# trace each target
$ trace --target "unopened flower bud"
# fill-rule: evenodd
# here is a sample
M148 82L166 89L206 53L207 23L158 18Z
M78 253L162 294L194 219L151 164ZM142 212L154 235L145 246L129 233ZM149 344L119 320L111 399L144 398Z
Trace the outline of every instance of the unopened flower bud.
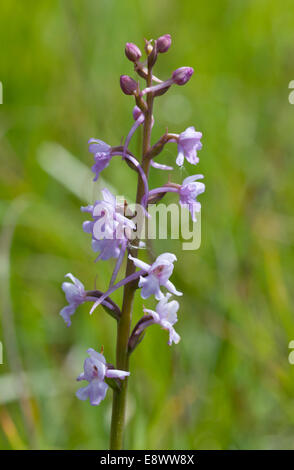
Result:
M193 68L189 67L180 67L173 72L172 77L173 82L177 84L178 85L183 85L187 83L191 77L194 72Z
M120 78L120 85L123 92L124 93L127 95L132 95L136 93L138 86L137 82L134 79L127 75L122 75Z
M147 41L145 38L145 45L144 49L147 55L150 55L153 49L152 43L151 45L152 40Z
M157 59L157 45L155 40L152 50L148 56L148 60L147 58L148 63L148 67L153 67Z
M136 44L132 43L126 43L125 50L126 57L131 61L134 62L136 62L141 58L142 54L140 50Z
M157 42L157 50L159 53L163 53L167 52L171 45L171 37L169 34L165 34L157 39L156 44Z

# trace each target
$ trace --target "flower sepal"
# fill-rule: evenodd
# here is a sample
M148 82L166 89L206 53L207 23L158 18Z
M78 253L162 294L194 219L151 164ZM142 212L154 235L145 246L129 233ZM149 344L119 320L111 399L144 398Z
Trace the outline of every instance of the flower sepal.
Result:
M106 298L101 305L108 314L118 321L120 318L122 314L120 309L116 303L109 297L106 297ZM93 301L94 299L98 299L104 294L102 291L96 290L92 290L94 291L87 291L86 294L89 297L93 297Z
M110 378L105 376L104 380L107 385L114 390L121 390L122 382L122 380L118 378ZM108 364L108 362L106 365L108 370L114 369L114 367L112 364Z

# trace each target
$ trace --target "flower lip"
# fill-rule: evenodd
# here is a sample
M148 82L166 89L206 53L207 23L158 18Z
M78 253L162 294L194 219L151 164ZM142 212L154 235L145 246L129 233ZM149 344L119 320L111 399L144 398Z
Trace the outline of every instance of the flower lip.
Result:
M71 325L71 317L75 312L78 306L86 301L86 293L83 284L76 278L70 273L65 276L71 279L72 283L66 282L62 283L62 288L65 294L66 298L69 304L63 308L60 312L60 314L68 327Z
M112 156L111 153L111 146L104 142L98 139L92 138L88 141L88 148L90 153L94 154L94 160L95 162L91 169L95 173L94 182L99 178L100 172L106 168L109 164Z
M143 312L149 315L153 318L153 323L159 324L165 330L169 331L169 339L168 344L170 345L174 342L176 345L180 340L180 336L176 332L172 326L178 321L177 312L179 308L179 303L174 300L170 302L169 301L171 294L168 293L160 299L156 307L156 311L144 308ZM146 326L149 326L150 321L146 322ZM144 324L142 326L144 329Z
M204 175L198 174L196 175L190 176L184 179L182 185L179 190L180 204L184 206L187 206L191 214L193 222L197 221L195 213L200 212L201 206L200 202L197 201L197 196L201 194L205 191L205 184L196 180L202 179Z
M175 287L169 279L173 271L174 266L173 265L174 261L177 259L175 255L171 253L164 253L157 257L154 263L150 265L140 260L129 255L129 259L131 259L137 267L143 270L147 274L140 276L139 284L138 284L141 289L141 296L144 300L153 294L157 300L161 299L163 295L160 289L161 286L165 287L169 291L176 295L182 295L182 292L177 291Z

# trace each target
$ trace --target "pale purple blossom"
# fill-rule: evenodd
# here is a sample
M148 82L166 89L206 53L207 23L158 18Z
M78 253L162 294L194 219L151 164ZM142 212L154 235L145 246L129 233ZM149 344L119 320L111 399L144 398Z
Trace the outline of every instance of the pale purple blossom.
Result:
M196 131L193 126L188 128L178 136L177 142L178 144L178 155L176 160L177 166L182 166L186 157L188 162L195 165L199 162L199 158L197 156L197 151L202 149L202 144L200 140L202 137L202 133Z
M178 295L182 295L182 292L177 291L175 287L169 279L173 271L174 267L173 263L177 260L176 255L169 253L164 253L157 257L154 263L150 265L140 260L129 255L129 258L134 262L135 266L146 272L147 276L140 275L139 285L141 289L141 295L144 300L154 294L156 299L159 300L163 297L163 293L161 292L160 287L163 286L173 294Z
M200 213L201 207L201 203L196 200L197 196L201 194L205 191L205 184L196 180L204 178L200 173L199 175L195 175L185 178L179 190L179 195L180 199L179 200L180 204L184 206L188 206L190 212L192 217L193 222L196 222L196 212Z
M97 406L105 398L108 387L107 383L105 383L105 378L114 378L123 380L124 379L131 374L128 372L109 368L103 355L91 348L87 350L89 357L84 360L84 372L76 379L79 381L85 380L89 382L87 386L79 389L76 393L77 398L84 401L89 398L91 406Z
M92 235L92 248L94 252L100 252L100 253L97 259L106 260L112 258L116 258L120 255L121 245L125 246L127 239L127 232L135 228L135 224L122 214L123 208L117 206L117 202L115 196L106 188L102 189L103 200L96 201L93 205L80 208L84 212L88 212L93 216L93 221L85 221L83 224L83 230Z
M65 306L60 312L60 314L69 328L70 324L71 326L71 321L70 317L74 314L78 306L86 301L86 293L83 284L76 278L70 273L65 276L71 279L73 283L67 282L62 283L62 288L64 292L69 305Z
M111 146L102 141L97 139L92 138L88 141L89 147L89 152L93 154L95 162L93 166L92 165L92 170L95 174L94 181L98 179L100 172L108 166L110 161L112 157L111 152Z
M176 344L180 341L180 337L172 326L178 321L177 312L179 308L179 303L174 300L168 303L168 301L171 296L172 295L167 293L163 298L161 298L156 307L156 311L144 308L144 312L152 316L153 320L153 323L159 324L165 330L169 331L169 339L168 343L170 346L173 342Z
M160 194L165 194L169 192L176 193L179 195L179 201L182 206L187 206L191 214L193 221L196 222L196 217L195 213L200 212L201 206L200 202L196 200L197 196L205 191L205 187L204 183L196 181L196 180L204 178L202 174L190 176L184 179L182 185L174 183L168 183L167 185L153 189L148 193L148 200L151 201L155 198L160 197Z

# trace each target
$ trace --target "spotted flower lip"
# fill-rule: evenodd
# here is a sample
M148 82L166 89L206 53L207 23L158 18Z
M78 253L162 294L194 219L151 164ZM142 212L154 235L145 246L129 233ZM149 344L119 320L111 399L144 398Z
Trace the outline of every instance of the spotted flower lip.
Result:
M108 386L105 382L105 378L114 378L123 380L130 375L130 372L109 368L103 355L91 348L86 351L90 356L84 360L84 372L78 376L77 381L87 380L90 383L85 387L80 388L76 393L77 398L84 401L89 398L91 406L97 406L105 398Z
M190 163L195 165L199 162L199 158L197 156L197 151L202 149L202 143L199 141L202 137L202 133L195 130L195 129L192 125L179 135L177 139L178 147L178 155L175 163L179 166L183 165L185 158Z
M68 282L64 282L62 285L62 288L65 293L66 298L69 304L63 308L60 312L60 314L68 327L71 325L71 317L75 312L78 306L86 301L86 293L83 284L75 277L71 273L67 273L65 277L71 278L72 283Z
M179 201L182 206L188 206L193 222L196 222L196 213L201 211L201 203L196 200L197 196L201 194L205 191L205 184L196 180L204 178L204 176L200 174L196 175L190 176L184 179L182 184L179 190Z
M160 289L160 285L166 287L172 294L180 296L182 293L176 290L175 286L173 284L169 279L173 271L174 266L173 264L177 259L175 255L171 253L164 253L157 257L154 263L150 265L140 260L129 255L129 259L131 259L135 265L137 267L146 272L147 276L140 275L139 285L141 289L141 298L146 299L152 295L155 295L156 300L159 300L164 296Z
M152 316L153 322L160 325L165 330L169 331L169 339L168 344L172 346L172 343L178 344L180 340L180 336L178 334L174 329L173 326L178 320L177 316L177 312L179 308L179 303L173 299L170 303L169 299L172 295L168 293L162 298L161 298L156 307L156 311L144 308L144 312Z

